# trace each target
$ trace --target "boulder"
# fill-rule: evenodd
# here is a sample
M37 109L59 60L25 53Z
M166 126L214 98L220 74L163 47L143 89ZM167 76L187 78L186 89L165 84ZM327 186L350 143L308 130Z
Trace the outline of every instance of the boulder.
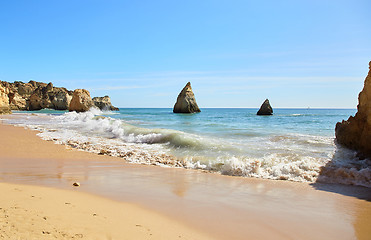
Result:
M174 106L173 111L175 113L190 113L201 112L196 102L194 94L191 87L191 83L189 81L179 94L177 98L177 101Z
M257 111L257 115L273 115L273 110L270 104L268 99L266 99L261 106L258 112Z
M89 110L90 108L95 106L93 100L91 99L89 91L88 91L84 89L76 89L73 93L69 108L69 111L84 112Z
M0 114L6 114L11 113L10 107L9 104L9 100L8 96L9 92L9 89L4 87L1 84L0 86Z
M358 97L358 101L357 112L355 116L350 116L348 120L337 123L335 128L336 142L348 148L358 151L358 157L363 158L367 157L371 158L371 61L369 64L369 71L367 76L364 82L364 88L360 93Z
M118 111L119 109L111 104L111 101L109 96L105 96L103 97L95 97L92 99L94 103L94 105L100 109L100 110L113 111Z

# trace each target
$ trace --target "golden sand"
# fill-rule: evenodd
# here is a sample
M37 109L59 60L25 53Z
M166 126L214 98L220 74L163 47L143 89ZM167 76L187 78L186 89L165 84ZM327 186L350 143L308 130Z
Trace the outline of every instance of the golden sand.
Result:
M40 239L40 236L62 239L68 239L82 237L86 239L206 239L210 236L214 239L371 239L371 190L366 188L350 186L300 183L222 176L199 171L128 164L117 158L99 155L68 149L64 146L41 140L34 131L0 124L0 182L7 182L0 185L1 196L0 236L20 236L13 239ZM78 187L71 186L76 181L82 185Z
M43 187L11 184L7 183L0 183L0 190L1 194L0 203L0 239L25 239L29 240L36 239L212 239L202 234L179 223L163 216L131 204L119 202L84 193Z

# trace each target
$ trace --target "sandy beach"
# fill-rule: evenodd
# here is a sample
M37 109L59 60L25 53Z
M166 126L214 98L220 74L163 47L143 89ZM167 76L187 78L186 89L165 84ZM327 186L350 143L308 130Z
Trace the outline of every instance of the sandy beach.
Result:
M123 203L99 197L89 194L43 187L0 183L0 190L2 193L0 200L0 216L1 222L0 239L213 239L209 237L168 218L155 213L127 203Z
M0 75L0 240L86 239L169 240L179 239L198 240L371 240L371 46L370 15L371 1L197 1L35 1L0 1L1 16Z
M371 192L369 188L331 184L313 184L266 180L225 176L193 170L127 164L122 159L79 151L55 144L51 141L43 141L36 135L36 131L0 124L0 187L2 194L0 201L0 219L1 223L0 238L5 239L70 239L74 238L93 239L332 239L369 239L371 235ZM73 182L79 182L81 187L72 187Z

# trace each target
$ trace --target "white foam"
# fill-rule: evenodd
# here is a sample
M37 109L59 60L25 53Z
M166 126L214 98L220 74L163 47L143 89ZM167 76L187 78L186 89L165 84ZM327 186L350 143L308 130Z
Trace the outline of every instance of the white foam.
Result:
M299 134L252 137L240 140L211 138L169 129L153 129L137 127L122 120L101 116L107 114L97 110L93 110L83 113L70 112L57 116L42 114L19 114L14 118L7 120L13 124L21 125L41 131L38 135L42 138L77 149L91 152L119 157L131 163L190 168L206 170L228 175L297 181L302 182L313 182L317 181L361 185L371 187L371 177L370 160L358 161L353 152L334 145L334 140L330 137L314 136Z

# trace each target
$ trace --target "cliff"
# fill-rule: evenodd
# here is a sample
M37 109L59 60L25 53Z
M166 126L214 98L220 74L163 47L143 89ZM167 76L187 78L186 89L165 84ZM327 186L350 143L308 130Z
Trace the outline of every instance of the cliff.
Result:
M102 110L116 111L120 110L116 107L115 107L111 104L111 100L109 96L105 96L103 97L95 97L92 99L94 103L95 106Z
M0 85L0 114L6 114L11 112L9 104L9 97L8 99L9 90L6 88Z
M84 89L77 89L73 92L73 96L71 102L70 101L69 111L83 112L88 111L91 107L95 106L93 101L90 95L89 91L88 91Z
M11 83L4 81L0 81L0 113L8 113L12 110L24 110L28 111L44 109L45 108L59 110L70 110L70 104L73 98L74 92L62 87L54 87L52 83L47 84L42 82L30 81L25 83L18 81ZM77 110L82 111L87 111L90 107L94 106L94 103L90 96L90 93L86 90L84 90L84 97L76 96L75 104ZM80 106L76 105L81 99ZM97 106L99 108L103 110L104 109Z
M359 93L358 101L357 112L355 116L350 116L347 121L338 122L335 129L336 141L340 144L348 148L358 151L358 155L360 158L371 157L371 61L369 64L369 71L367 76L364 82L364 86L363 90Z

